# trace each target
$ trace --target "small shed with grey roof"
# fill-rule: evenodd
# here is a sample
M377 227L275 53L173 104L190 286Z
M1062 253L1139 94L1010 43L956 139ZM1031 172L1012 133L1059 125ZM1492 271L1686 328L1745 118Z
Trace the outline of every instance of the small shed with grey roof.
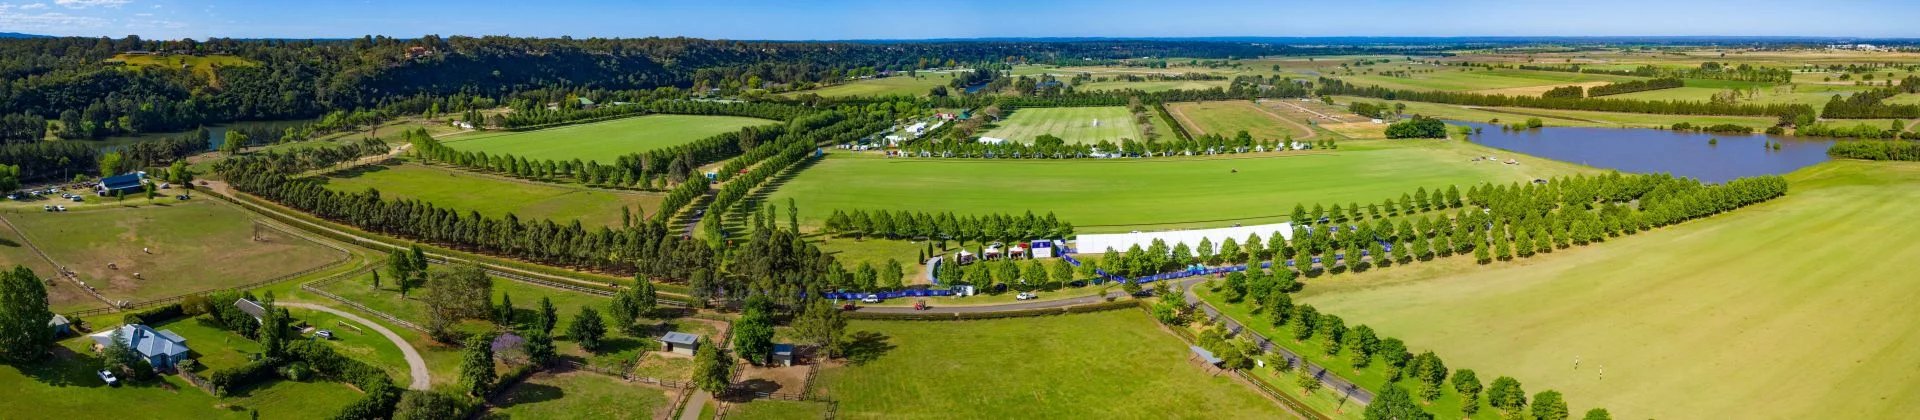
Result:
M658 339L663 343L664 350L675 353L692 355L696 352L699 345L699 336L693 334L675 331L666 333Z

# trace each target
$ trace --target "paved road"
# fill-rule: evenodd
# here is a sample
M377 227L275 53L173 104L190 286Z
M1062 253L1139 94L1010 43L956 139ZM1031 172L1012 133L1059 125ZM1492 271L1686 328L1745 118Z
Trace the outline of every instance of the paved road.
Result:
M712 397L709 392L702 390L692 390L695 392L688 400L685 405L679 418L681 420L700 420L705 405Z
M424 360L414 347L394 332L382 325L352 313L339 310L329 307L314 304L294 302L278 302L277 305L295 308L300 308L325 312L343 317L365 325L379 333L395 344L401 350L409 368L412 379L409 388L415 390L430 390L430 377Z

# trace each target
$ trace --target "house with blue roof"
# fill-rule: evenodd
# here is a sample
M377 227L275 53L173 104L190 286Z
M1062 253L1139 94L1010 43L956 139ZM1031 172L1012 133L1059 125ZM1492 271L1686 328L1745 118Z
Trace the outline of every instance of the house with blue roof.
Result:
M688 333L675 331L673 332L668 332L658 338L666 351L676 353L688 355L694 355L699 345L699 336Z
M190 350L186 344L186 339L169 330L157 331L147 326L139 324L128 324L120 327L99 332L89 336L95 343L94 347L97 352L111 345L115 332L119 332L121 339L136 353L145 359L156 369L171 369L177 361L188 359Z
M132 194L144 191L145 172L133 172L104 178L95 186L96 193L103 196L111 196L117 193Z

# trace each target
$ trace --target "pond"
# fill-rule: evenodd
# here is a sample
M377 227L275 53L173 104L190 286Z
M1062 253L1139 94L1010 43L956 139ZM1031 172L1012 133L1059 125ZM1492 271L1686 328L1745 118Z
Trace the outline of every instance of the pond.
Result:
M1710 183L1719 183L1742 177L1773 174L1783 174L1829 160L1826 151L1835 141L1829 139L1783 136L1703 133L1637 128L1552 127L1507 132L1501 126L1478 122L1447 121L1451 124L1480 128L1480 133L1467 137L1474 143L1529 155L1632 173L1669 173ZM1771 142L1780 143L1779 151L1768 146Z

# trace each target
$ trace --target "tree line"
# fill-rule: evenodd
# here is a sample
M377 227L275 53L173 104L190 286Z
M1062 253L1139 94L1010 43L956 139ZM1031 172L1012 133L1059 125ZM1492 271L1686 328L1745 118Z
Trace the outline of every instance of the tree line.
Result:
M1684 87L1684 80L1678 77L1666 77L1653 79L1619 82L1588 88L1585 93L1589 97L1596 97L1645 91ZM1578 86L1571 86L1578 89Z
M748 201L748 194L774 176L788 170L797 164L808 159L824 144L850 141L883 129L891 124L891 119L868 115L849 119L843 124L824 129L807 131L804 135L790 136L762 148L779 151L741 176L731 177L709 203L706 214L700 222L700 227L706 230L709 239L717 242L726 237L723 227L732 210L738 205Z
M1908 141L1840 141L1831 146L1827 151L1828 155L1841 158L1872 160L1910 161L1920 161L1920 142Z
M1343 95L1369 97L1390 100L1401 100L1475 106L1502 106L1573 110L1689 115L1720 115L1783 116L1814 113L1811 107L1805 105L1769 104L1740 104L1686 101L1659 101L1593 98L1552 98L1459 92L1429 91L1384 88L1379 86L1358 87L1338 79L1321 78L1319 95Z
M295 173L330 167L364 157L385 154L392 150L387 143L378 139L366 138L356 142L330 143L314 147L293 148L280 151L271 150L233 157L214 163L214 171L221 172L223 166L244 164L255 165L257 160L260 167Z
M1882 101L1896 95L1910 92L1914 89L1920 89L1920 76L1910 76L1898 87L1894 87L1858 92L1844 98L1840 95L1835 95L1824 105L1821 116L1825 118L1844 119L1892 118L1901 118L1905 119L1920 118L1920 104L1889 104Z

